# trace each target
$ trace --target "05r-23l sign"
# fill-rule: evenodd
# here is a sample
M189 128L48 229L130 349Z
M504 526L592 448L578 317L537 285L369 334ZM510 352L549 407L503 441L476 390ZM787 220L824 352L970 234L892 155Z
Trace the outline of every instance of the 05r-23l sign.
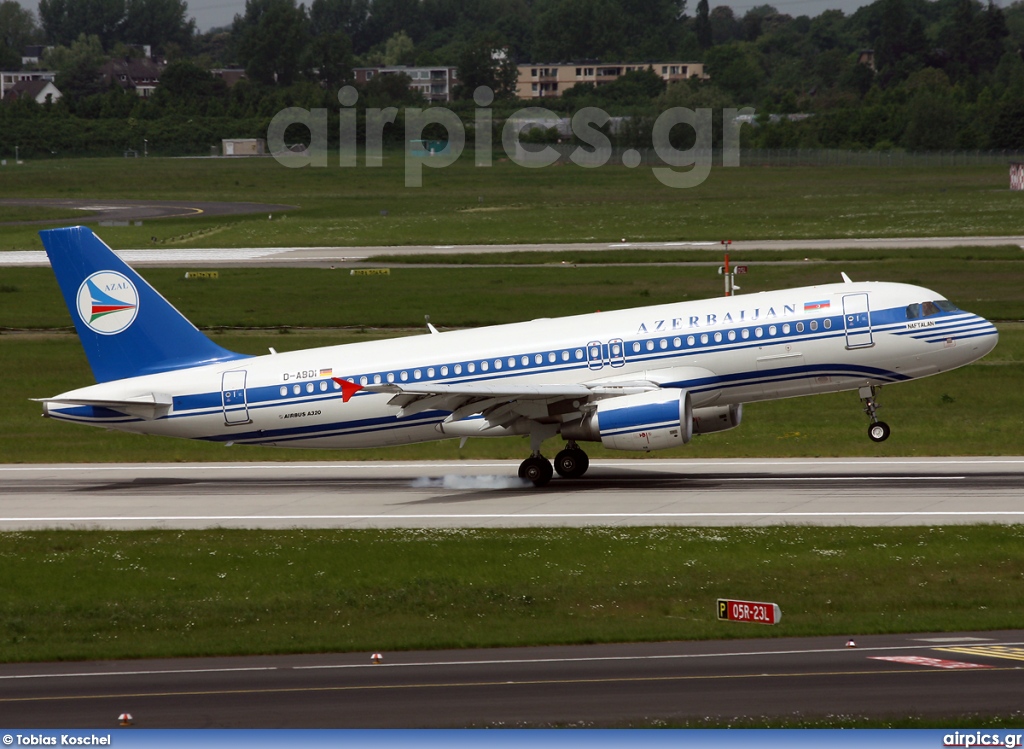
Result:
M718 620L727 621L749 622L765 624L777 624L781 619L782 614L780 607L776 603L746 601L725 599L717 599Z

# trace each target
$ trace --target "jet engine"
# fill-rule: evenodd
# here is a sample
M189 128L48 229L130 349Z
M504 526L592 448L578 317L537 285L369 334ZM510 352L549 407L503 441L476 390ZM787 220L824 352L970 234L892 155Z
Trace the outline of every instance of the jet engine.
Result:
M693 434L707 434L732 429L740 425L742 418L742 404L731 404L733 405L699 408L693 410Z
M568 440L601 442L606 448L623 450L648 451L684 445L691 439L693 428L693 413L689 391L677 389L660 389L596 401L594 410L578 421L563 423L560 434Z

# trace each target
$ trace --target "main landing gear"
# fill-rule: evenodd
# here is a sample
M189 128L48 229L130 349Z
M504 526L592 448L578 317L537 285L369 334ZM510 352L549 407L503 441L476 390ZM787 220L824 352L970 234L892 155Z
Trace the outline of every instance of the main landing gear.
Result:
M567 478L578 478L583 476L589 467L589 456L574 442L570 441L565 448L556 455L553 465L537 451L520 465L518 473L519 477L530 481L537 486L542 486L548 483L556 472L561 476Z
M868 431L868 435L871 440L875 442L883 442L889 437L891 430L888 424L878 420L876 412L879 407L875 399L876 392L880 389L873 386L861 387L858 392L864 407L864 412L868 415L872 422L869 426Z

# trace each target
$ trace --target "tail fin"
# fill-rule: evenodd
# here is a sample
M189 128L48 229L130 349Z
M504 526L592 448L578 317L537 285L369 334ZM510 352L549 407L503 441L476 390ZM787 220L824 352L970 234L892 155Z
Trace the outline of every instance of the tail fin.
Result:
M96 380L100 382L244 358L213 343L122 260L87 227L79 226L40 231L41 238Z

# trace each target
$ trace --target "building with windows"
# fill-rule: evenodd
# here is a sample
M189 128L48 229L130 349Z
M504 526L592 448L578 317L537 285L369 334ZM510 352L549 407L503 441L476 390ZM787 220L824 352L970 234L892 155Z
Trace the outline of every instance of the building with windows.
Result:
M34 81L43 81L53 83L57 75L57 71L23 70L21 71L4 71L0 72L0 99L6 98L8 91L14 88L16 84Z
M354 68L355 83L365 84L377 76L405 73L411 80L409 89L420 92L425 100L436 102L451 102L454 98L454 88L457 83L457 68L453 66L378 66Z
M101 77L105 87L115 83L127 91L132 92L141 97L147 98L153 94L159 84L160 66L149 57L141 58L127 58L107 61L100 69Z
M598 86L614 81L628 72L651 69L668 83L691 78L709 79L704 70L704 63L694 62L607 63L588 63L527 64L518 66L517 96L522 99L553 97L561 96L563 92L579 83L591 83Z

